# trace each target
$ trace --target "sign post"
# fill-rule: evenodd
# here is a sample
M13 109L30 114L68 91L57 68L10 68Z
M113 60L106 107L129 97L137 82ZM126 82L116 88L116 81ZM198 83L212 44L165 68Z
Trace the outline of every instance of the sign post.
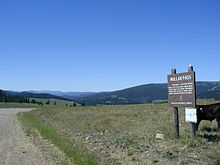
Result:
M174 134L177 138L179 135L179 120L178 107L172 107L173 115L173 122ZM176 72L176 70L177 69L173 68L171 70L171 75L175 76Z
M168 75L168 101L173 110L174 118L174 127L175 135L178 136L179 136L179 122L178 111L178 107L188 107L195 108L196 106L196 100L195 73L193 70L193 66L189 65L188 70L188 72L176 74L176 70L174 67L171 71L171 75ZM191 131L191 136L195 137L196 135L195 123L190 123Z
M193 89L194 88L193 96L194 98L193 97L194 101L194 108L196 108L196 89L195 76L195 72L193 72L193 66L191 65L189 65L188 70L189 73L194 73L193 87L192 85ZM191 122L190 123L190 129L191 135L192 137L196 137L196 129L195 124L197 123Z

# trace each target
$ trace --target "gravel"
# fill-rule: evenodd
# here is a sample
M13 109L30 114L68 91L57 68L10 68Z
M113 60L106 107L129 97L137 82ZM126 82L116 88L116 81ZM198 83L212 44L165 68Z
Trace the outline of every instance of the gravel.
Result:
M0 109L0 164L3 165L48 165L53 164L53 163L45 159L41 150L32 143L31 138L26 136L21 127L19 122L17 121L16 114L19 112L29 111L33 109L30 108L9 108L5 109Z

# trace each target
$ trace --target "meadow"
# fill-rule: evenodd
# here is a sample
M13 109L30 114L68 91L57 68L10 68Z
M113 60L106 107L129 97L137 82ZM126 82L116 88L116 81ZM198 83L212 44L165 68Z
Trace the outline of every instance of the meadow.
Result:
M201 164L205 165L212 164L220 164L220 133L216 132L217 127L216 122L211 123L207 121L202 121L196 139L190 137L189 124L185 122L184 109L179 109L180 117L180 138L174 137L172 125L173 115L171 110L167 104L141 104L139 105L118 105L106 106L102 105L92 106L78 106L74 107L60 106L44 106L29 112L19 113L18 116L23 125L24 130L28 136L36 136L37 130L45 140L46 139L52 143L66 155L66 160L59 164L94 165L103 165L107 164L118 165L128 165L169 164ZM157 134L163 134L165 138L161 139L155 138ZM204 105L211 102L203 102Z
M44 104L42 105L47 105L47 101L48 102L48 106L54 105L57 106L73 106L74 104L75 103L76 105L80 105L76 103L72 101L68 101L56 99L47 99L35 98L30 98L30 100L34 99L36 102L40 102Z
M22 103L11 103L7 102L9 103L1 102L0 103L0 108L35 108L40 107L36 104Z

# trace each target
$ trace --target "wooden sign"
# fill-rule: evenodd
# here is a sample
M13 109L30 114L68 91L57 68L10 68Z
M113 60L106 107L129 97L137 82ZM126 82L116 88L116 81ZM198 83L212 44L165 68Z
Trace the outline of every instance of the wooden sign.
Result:
M171 107L195 107L196 105L196 99L195 76L195 72L191 71L192 72L188 72L176 74L168 75L168 101Z

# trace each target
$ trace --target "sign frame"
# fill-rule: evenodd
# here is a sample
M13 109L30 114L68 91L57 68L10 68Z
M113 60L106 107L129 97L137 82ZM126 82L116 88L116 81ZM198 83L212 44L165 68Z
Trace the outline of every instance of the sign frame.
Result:
M180 73L176 74L172 74L167 76L168 82L168 102L171 107L196 107L196 89L195 76L195 72L193 71L191 71L189 72Z

